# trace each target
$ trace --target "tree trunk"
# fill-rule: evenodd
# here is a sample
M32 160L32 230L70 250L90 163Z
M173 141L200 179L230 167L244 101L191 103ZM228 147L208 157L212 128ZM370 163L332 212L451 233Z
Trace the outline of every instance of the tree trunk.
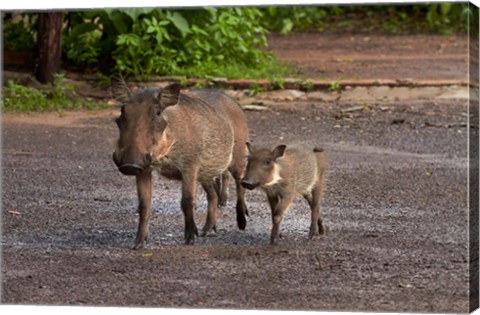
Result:
M42 83L46 83L53 82L54 74L60 71L61 53L61 42L63 18L63 12L49 12L47 13L39 13L36 50L35 77Z

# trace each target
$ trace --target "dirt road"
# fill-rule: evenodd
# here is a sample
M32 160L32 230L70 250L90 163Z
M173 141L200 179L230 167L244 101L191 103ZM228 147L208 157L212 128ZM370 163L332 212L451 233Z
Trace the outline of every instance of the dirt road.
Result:
M269 47L278 57L281 61L294 66L301 71L300 76L306 79L345 80L345 79L366 80L390 79L395 80L453 80L466 81L468 77L468 37L463 35L450 36L434 35L399 35L337 34L321 34L313 33L292 33L285 36L271 34L268 38Z
M325 147L329 156L328 186L322 207L325 225L330 229L328 235L307 241L310 216L305 203L298 199L282 223L283 236L277 247L268 245L271 220L264 194L258 190L247 194L250 215L246 231L239 231L235 226L234 193L218 222L218 235L198 239L194 246L183 245L183 218L179 207L180 183L161 179L156 180L150 238L145 250L131 251L137 226L135 183L132 178L122 176L115 168L111 158L111 140L117 134L112 111L67 113L61 118L56 113L27 115L3 115L2 120L3 135L2 148L3 195L2 202L2 304L99 305L254 309L344 310L355 311L468 312L468 307L467 109L465 100L412 100L403 102L382 102L360 110L349 111L356 103L291 102L284 110L247 111L252 143L259 145L272 145L282 142L300 141ZM206 197L201 191L195 220L201 228L206 216Z

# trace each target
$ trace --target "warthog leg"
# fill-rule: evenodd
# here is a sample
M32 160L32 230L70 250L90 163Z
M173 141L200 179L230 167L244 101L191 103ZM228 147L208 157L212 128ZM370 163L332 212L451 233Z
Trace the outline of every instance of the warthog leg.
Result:
M324 234L324 229L320 212L320 203L323 192L323 188L319 185L314 187L311 194L311 198L307 199L309 203L311 210L311 223L309 233L309 239L312 239L315 235L320 234L320 235Z
M216 227L216 214L217 210L218 198L216 190L213 182L209 183L202 183L202 187L203 187L207 195L208 209L206 222L202 230L201 236L204 237L209 231L213 229L215 233L217 232Z
M269 203L275 205L275 206L271 208L272 212L272 221L273 225L271 233L270 244L273 245L277 244L278 239L280 236L280 224L282 220L283 216L285 212L291 204L293 200L293 194L287 194L283 196L268 196Z
M218 207L225 207L227 203L228 197L228 187L230 176L228 172L229 171L225 171L220 177L215 180L215 188L218 198Z
M239 179L235 179L237 195L236 211L237 217L237 224L239 228L239 229L244 230L246 227L247 222L246 220L246 216L248 216L248 210L245 201L245 189L241 184L241 180Z
M136 177L137 190L139 203L138 209L139 215L139 224L136 238L135 242L134 249L138 249L143 247L146 240L147 240L149 231L149 219L151 215L152 186L152 175L151 171L146 170Z
M198 236L198 231L194 219L194 212L196 201L197 179L197 169L191 170L182 174L182 193L181 206L185 221L185 243L194 245L195 236Z

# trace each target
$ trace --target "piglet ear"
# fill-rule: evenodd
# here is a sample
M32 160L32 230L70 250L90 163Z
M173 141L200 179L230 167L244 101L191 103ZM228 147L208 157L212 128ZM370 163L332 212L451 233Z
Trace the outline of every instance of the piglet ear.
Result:
M181 85L177 83L174 83L167 86L162 90L158 96L158 99L160 104L163 108L174 105L178 103L180 93Z
M286 145L280 145L275 148L274 147L272 154L273 152L274 159L275 159L279 158L283 156L286 149Z
M132 93L130 89L126 83L122 78L115 77L111 77L111 93L113 98L117 101L121 103L127 102L127 101L131 100L132 96Z

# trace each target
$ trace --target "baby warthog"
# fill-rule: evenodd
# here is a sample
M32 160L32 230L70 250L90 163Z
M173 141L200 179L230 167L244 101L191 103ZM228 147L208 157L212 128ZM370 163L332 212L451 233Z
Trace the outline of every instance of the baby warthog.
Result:
M246 188L252 190L259 186L265 191L271 208L273 227L271 233L270 244L276 244L280 233L280 223L286 210L288 209L296 195L302 195L308 202L311 209L311 222L309 234L310 240L317 234L325 234L320 213L320 202L325 184L325 177L327 166L327 159L323 149L294 146L279 145L272 150L266 149L254 149L247 143L249 154L246 174L242 181L242 185Z
M201 184L207 195L208 207L207 218L203 231L204 235L210 230L216 230L216 220L215 216L220 194L224 203L228 172L232 174L237 185L237 219L239 228L244 229L246 224L245 217L248 213L244 199L244 189L240 184L247 162L247 148L245 144L248 139L248 130L244 113L235 101L223 93L213 90L203 90L180 93L180 85L174 83L162 89L148 88L134 93L121 81L115 83L113 91L117 99L123 99L120 116L116 120L120 133L119 139L115 143L113 159L119 170L125 175L136 176L140 219L134 249L141 248L148 236L148 223L151 213L152 185L152 170L157 168L164 177L182 180L182 190L181 207L185 220L185 242L192 245L198 233L194 218L197 190L197 182Z

